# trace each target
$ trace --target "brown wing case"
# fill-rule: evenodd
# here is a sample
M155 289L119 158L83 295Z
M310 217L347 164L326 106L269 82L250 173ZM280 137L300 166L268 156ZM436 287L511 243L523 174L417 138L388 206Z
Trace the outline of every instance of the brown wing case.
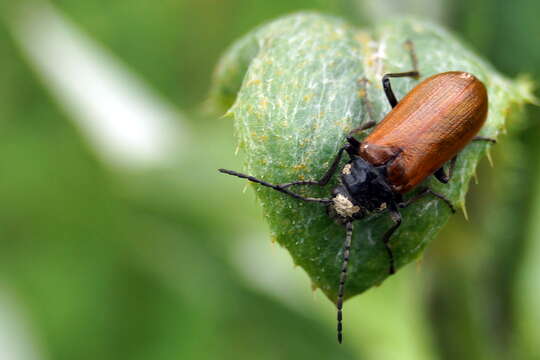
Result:
M463 72L447 72L438 74L424 80L408 93L361 144L359 155L374 165L381 165L387 163L388 179L397 192L405 193L414 187L452 158L469 143L481 128L486 119L488 107L487 91L483 83L471 74Z

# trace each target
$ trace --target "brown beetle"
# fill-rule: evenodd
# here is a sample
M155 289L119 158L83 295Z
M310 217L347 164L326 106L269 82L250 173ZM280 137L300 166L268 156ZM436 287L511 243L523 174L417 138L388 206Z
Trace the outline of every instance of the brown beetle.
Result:
M416 86L398 103L392 90L389 79L395 77L408 77L419 78L420 73L416 69L416 59L411 42L406 42L415 70L407 72L386 74L382 80L384 90L392 109L387 115L361 143L351 135L377 125L374 121L369 121L351 132L347 138L347 144L340 149L332 164L323 177L317 181L299 181L282 184L272 184L248 175L225 169L218 169L223 173L247 179L301 200L326 204L330 214L346 227L346 234L343 252L343 260L337 299L338 341L342 343L342 309L354 221L374 212L389 212L393 224L382 237L389 259L389 274L395 273L394 257L389 242L391 236L401 224L400 208L404 208L427 195L432 195L442 200L455 212L453 205L444 195L435 192L428 187L422 187L411 198L404 200L402 195L409 192L429 176L433 175L444 184L450 180L458 153L473 140L496 142L492 139L476 136L487 118L488 100L486 88L474 75L465 72L453 71L434 75L424 80ZM340 184L333 190L332 198L312 198L302 196L289 190L290 186L303 185L325 186L338 169L342 155L345 150L351 159L341 168ZM442 166L449 161L448 175ZM365 78L360 84L367 86ZM366 105L370 104L364 99Z

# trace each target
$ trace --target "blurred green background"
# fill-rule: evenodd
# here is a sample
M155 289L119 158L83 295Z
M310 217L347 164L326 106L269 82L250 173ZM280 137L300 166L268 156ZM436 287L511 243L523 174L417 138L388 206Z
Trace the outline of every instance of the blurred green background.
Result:
M251 191L243 192L244 184L216 173L218 167L238 168L231 121L203 112L214 66L222 52L238 37L267 20L295 11L309 9L337 14L362 27L403 13L421 16L449 27L508 77L526 73L536 80L540 74L540 2L533 0L314 0L215 0L113 1L93 0L17 1L3 0L0 9L0 359L536 359L540 359L540 205L538 107L516 115L508 133L493 151L494 168L483 162L468 198L469 222L457 214L420 260L377 288L346 302L345 344L339 347L335 340L334 306L319 292L311 293L309 279L279 246L273 246Z

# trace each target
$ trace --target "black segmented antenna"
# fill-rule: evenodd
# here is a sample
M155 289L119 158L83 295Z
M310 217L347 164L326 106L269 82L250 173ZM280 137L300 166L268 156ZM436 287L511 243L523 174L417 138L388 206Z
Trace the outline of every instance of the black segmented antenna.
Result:
M344 292L345 288L345 284L347 277L349 259L351 244L353 230L353 226L352 222L346 222L346 237L343 250L343 260L341 272L338 292L338 296L336 304L337 308L337 337L340 344L342 343L342 313Z
M249 175L243 174L232 170L222 169L221 168L217 170L222 173L230 175L249 180L250 181L268 187L297 199L309 202L314 202L327 204L332 202L332 199L328 198L320 198L306 197L293 192L287 189L289 187L293 185L317 185L310 182L304 182L304 181L282 184L273 184L254 177Z

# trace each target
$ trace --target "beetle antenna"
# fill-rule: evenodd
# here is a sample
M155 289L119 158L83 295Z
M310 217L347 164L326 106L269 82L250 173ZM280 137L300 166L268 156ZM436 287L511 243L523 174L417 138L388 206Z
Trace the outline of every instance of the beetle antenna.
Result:
M305 197L303 196L288 190L289 189L285 188L291 184L279 185L281 184L272 184L262 180L249 175L243 174L232 170L222 169L218 169L219 172L230 175L249 180L250 181L268 187L297 199L309 202L325 203L327 204L333 201L329 198L321 198Z
M337 308L337 337L340 344L342 343L342 316L343 300L348 268L350 251L352 238L353 228L352 222L346 222L346 237L343 250L343 260L340 277L337 302L336 304Z

